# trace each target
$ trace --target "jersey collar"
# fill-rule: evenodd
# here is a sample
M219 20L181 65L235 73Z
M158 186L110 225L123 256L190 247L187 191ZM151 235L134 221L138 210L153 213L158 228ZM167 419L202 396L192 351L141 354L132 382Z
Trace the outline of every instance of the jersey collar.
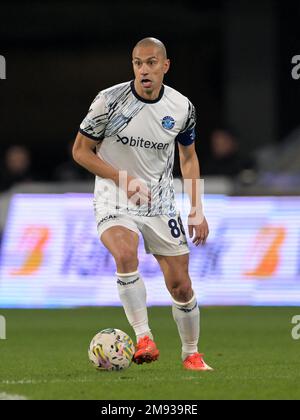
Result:
M149 100L142 97L137 93L134 85L134 81L133 79L130 83L131 89L132 92L135 97L142 102L146 103L151 104L159 102L162 97L164 93L164 85L162 85L159 95L156 99L152 100Z

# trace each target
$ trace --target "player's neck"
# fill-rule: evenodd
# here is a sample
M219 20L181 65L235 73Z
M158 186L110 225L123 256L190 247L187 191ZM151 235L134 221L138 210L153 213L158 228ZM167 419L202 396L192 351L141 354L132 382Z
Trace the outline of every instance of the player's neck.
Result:
M134 88L137 95L141 98L146 100L147 101L155 101L159 99L161 97L163 86L162 84L156 89L150 92L145 92L138 84L135 79L134 84Z

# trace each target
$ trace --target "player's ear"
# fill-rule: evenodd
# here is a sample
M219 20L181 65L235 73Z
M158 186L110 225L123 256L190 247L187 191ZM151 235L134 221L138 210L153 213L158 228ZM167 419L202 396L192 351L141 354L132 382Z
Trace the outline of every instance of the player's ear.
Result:
M165 60L164 69L164 73L165 75L168 71L170 67L170 60L168 59Z

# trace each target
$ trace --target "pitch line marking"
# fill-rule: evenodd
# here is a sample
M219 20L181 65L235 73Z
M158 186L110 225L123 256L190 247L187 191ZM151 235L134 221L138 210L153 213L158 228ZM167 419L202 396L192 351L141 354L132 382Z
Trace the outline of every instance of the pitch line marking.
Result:
M0 385L35 385L48 384L71 383L90 383L97 382L97 378L77 378L79 379L73 378L75 379L55 379L45 380L47 379L41 380L30 379L12 380L0 380ZM203 377L198 376L192 377L194 376L184 376L179 380L185 380L189 381L203 379ZM111 378L110 382L123 382L125 378L121 377ZM161 377L154 377L150 380L155 381L161 381ZM136 378L127 377L126 380L131 381L133 380L136 381Z
M1 394L0 392L0 401L3 400L27 400L27 398L21 395L10 394L2 392Z

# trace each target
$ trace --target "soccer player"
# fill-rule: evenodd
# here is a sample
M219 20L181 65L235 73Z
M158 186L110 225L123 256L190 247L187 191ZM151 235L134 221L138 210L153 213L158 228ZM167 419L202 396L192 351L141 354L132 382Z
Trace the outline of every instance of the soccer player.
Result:
M145 38L137 43L132 52L132 60L135 79L103 90L97 95L81 125L73 147L73 156L75 161L96 175L94 201L94 207L99 237L114 258L117 270L116 275L119 295L128 320L138 338L134 360L138 364L158 360L159 354L148 321L145 285L138 271L138 251L139 231L143 236L146 252L154 255L162 270L167 288L172 298L172 310L182 343L182 362L186 369L199 371L212 370L203 360L203 355L198 352L200 313L188 270L189 250L180 215L176 208L172 174L175 144L178 143L182 175L185 180L190 180L188 192L192 204L188 220L189 233L195 246L205 243L209 232L208 225L203 213L197 187L200 176L199 164L195 149L195 108L187 98L172 88L163 84L164 75L168 72L170 65L164 44L155 38Z

